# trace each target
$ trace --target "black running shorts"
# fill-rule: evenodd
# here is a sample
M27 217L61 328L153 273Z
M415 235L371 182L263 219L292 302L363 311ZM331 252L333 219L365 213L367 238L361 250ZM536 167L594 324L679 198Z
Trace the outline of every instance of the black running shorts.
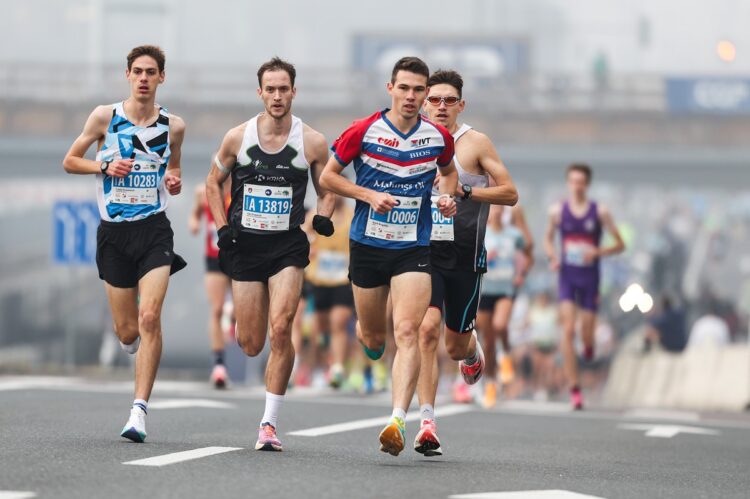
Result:
M430 246L418 246L402 249L391 249L379 248L359 243L355 241L350 241L350 253L349 278L354 285L363 288L374 288L390 284L391 278L397 275L409 272L422 272L429 273L431 268L430 261Z
M297 267L303 269L309 264L309 242L305 233L298 227L287 232L264 235L244 233L240 233L234 246L229 250L220 250L219 257L221 269L235 281L255 281L267 283L269 278L287 267Z
M479 302L482 274L464 270L448 270L437 267L433 267L431 275L432 279L432 291L430 307L437 308L443 314L446 326L450 330L457 333L469 333L473 331Z
M169 221L165 214L162 212L140 220L129 222L110 222L102 220L97 231L97 244L96 261L100 279L115 287L122 288L134 288L145 274L158 267L171 266L171 274L176 273L187 265L183 258L173 252L173 232Z

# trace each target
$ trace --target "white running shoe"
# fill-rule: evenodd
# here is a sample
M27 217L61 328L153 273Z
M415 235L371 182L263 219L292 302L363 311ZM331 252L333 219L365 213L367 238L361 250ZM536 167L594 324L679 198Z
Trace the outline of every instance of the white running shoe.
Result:
M129 344L124 344L121 340L120 343L121 349L127 353L131 355L135 354L138 350L140 343L140 335L133 343Z
M130 416L121 433L122 437L132 440L134 442L141 443L145 441L147 435L145 425L146 413L140 408L134 406L131 410Z

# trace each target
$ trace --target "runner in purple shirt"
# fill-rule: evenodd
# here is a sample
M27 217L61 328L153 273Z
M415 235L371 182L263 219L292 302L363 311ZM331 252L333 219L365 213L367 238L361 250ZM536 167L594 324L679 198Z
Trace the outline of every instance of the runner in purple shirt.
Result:
M550 270L559 271L558 291L560 306L560 317L563 330L563 341L561 349L564 357L564 370L571 387L571 401L574 409L583 409L583 400L579 384L577 359L574 343L577 318L579 312L584 351L583 356L584 360L592 360L594 355L594 334L599 298L600 257L621 253L626 247L608 209L603 205L588 198L587 192L590 185L592 172L587 164L572 164L567 168L566 179L569 194L567 200L554 204L549 210L549 221L545 236L545 248L550 264ZM603 229L610 231L615 243L605 248L600 246ZM559 229L561 244L560 258L555 248L555 235Z

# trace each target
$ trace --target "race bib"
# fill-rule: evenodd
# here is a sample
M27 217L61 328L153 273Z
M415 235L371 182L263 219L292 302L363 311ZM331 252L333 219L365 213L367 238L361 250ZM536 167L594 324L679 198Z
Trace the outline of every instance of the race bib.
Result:
M593 265L593 263L586 263L584 259L585 254L595 249L591 244L583 241L567 241L564 246L564 260L566 264L578 267L588 267Z
M504 281L513 280L515 273L515 269L514 265L510 264L510 265L506 262L498 262L494 264L490 263L485 278L489 280L496 281Z
M384 214L379 214L370 208L368 219L365 232L367 236L385 240L400 241L417 241L417 227L422 199L419 197L409 197L393 196L398 204L388 212Z
M438 210L437 203L440 197L441 196L431 196L431 210L432 222L431 241L454 241L454 221L453 217L446 217Z
M244 184L244 190L242 220L242 226L249 229L273 231L280 231L289 230L290 216L292 205L292 187L276 187L248 184Z
M348 254L336 251L323 250L318 252L317 257L317 269L316 276L319 280L334 282L348 280Z
M110 198L110 203L137 205L155 205L158 201L158 180L159 164L146 161L140 161L136 160L129 174L124 177L112 177L112 185Z

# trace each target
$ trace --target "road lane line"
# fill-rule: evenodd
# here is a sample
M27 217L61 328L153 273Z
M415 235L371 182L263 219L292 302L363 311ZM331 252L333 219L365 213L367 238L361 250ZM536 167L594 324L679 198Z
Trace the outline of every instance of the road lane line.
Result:
M288 433L289 435L298 436L315 437L379 426L387 424L390 418L388 417L377 417L372 418L347 422L295 431ZM470 412L475 409L473 406L464 404L455 404L438 408L436 415L442 418L448 416ZM412 411L407 414L405 421L416 421L420 419L420 413L417 411Z
M582 494L564 490L530 490L528 491L494 492L480 493L476 493L453 495L449 496L449 499L605 499L601 497Z
M36 493L28 491L6 491L0 490L0 499L29 499L37 497Z
M148 458L125 462L121 463L126 465L149 466L158 467L206 457L218 454L241 450L243 448L229 447L205 447L186 451L172 453Z
M149 402L148 407L150 409L172 409L195 408L229 409L233 409L237 407L230 403L217 400L207 399L163 399Z

